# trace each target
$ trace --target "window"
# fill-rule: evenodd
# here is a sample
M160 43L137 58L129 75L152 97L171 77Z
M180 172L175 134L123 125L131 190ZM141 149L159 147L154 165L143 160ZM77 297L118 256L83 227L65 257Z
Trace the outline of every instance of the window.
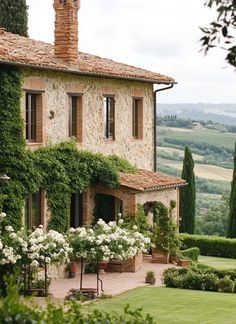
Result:
M143 99L141 98L133 98L132 113L132 134L133 138L138 139L142 139L143 137Z
M83 195L81 194L75 193L71 196L70 215L70 227L77 228L82 226L83 224Z
M104 98L104 127L105 127L104 131L105 139L115 140L115 102L114 97L108 97L108 96Z
M27 198L25 204L25 224L27 228L27 229L32 230L36 227L37 227L43 223L42 218L42 201L43 203L42 197L42 193L43 192L39 191L38 192L30 194Z
M42 142L42 96L41 94L33 93L28 93L27 91L26 96L26 107L25 111L26 113L25 118L25 122L26 140L30 142Z
M75 137L78 141L82 141L82 97L77 95L70 95L70 100L69 119L69 137Z

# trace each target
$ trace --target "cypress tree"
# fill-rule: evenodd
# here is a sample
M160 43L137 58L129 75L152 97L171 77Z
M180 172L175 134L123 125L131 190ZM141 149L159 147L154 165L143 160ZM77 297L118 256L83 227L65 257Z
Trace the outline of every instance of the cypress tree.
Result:
M21 35L27 37L28 35L28 16L27 11L28 7L26 4L26 0L0 0L0 27L4 28L9 32Z
M180 226L180 232L192 234L194 233L195 225L195 213L196 205L195 207L196 199L195 182L194 167L194 163L190 149L187 145L185 148L185 153L183 163L182 175L181 176L188 184L180 189L180 215L181 219Z
M234 161L234 165L233 178L231 184L230 202L229 209L230 209L229 214L229 225L228 236L231 238L236 238L236 142L235 144Z

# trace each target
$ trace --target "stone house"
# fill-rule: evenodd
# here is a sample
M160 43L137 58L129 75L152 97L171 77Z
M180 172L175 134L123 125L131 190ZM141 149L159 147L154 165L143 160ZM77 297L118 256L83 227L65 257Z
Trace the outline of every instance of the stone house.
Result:
M78 226L91 221L96 195L103 195L109 198L112 220L120 212L124 214L133 213L137 210L137 204L142 204L149 201L161 201L167 205L174 199L177 203L175 213L178 218L178 197L179 187L185 184L183 180L156 172L156 93L153 85L166 85L171 88L175 82L172 78L156 73L78 51L78 21L77 16L80 5L80 0L54 0L55 18L55 41L53 45L12 34L0 28L0 65L13 65L19 67L23 75L22 115L25 121L25 138L30 149L35 149L48 144L53 144L68 140L72 136L76 138L78 148L102 153L106 155L115 154L124 158L138 167L138 172L134 174L120 174L121 186L117 189L110 189L99 185L89 188L84 193L74 193L71 199L71 217L70 222L72 226ZM41 191L31 195L26 202L26 222L29 227L42 223L46 224L50 214L47 208L45 191Z

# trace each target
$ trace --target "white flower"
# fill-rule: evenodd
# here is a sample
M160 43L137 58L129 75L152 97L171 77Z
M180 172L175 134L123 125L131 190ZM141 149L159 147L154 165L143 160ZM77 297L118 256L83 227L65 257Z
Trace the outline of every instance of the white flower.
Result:
M124 220L123 219L119 219L118 224L121 225L124 223ZM118 214L119 217L119 214L121 215L121 213ZM120 217L121 217L121 216Z
M14 239L17 238L17 234L13 232L13 233L10 234L9 237Z
M5 230L8 232L13 232L14 231L13 227L9 225L10 226L5 226Z
M2 212L1 214L0 212L0 218L5 218L6 217L6 213Z
M97 225L102 226L106 224L101 218L100 218L97 223Z
M37 260L33 260L31 263L31 266L34 267L38 267L39 266L39 262Z
M51 258L50 257L46 257L45 260L46 263L50 263L51 262Z

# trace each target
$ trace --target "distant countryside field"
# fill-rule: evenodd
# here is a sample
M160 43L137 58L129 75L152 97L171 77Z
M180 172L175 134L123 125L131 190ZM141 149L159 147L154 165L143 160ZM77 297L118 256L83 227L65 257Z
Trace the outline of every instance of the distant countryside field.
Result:
M200 164L195 163L195 175L202 178L215 180L230 181L232 180L232 174L233 170L220 167L212 165ZM175 161L158 158L157 162L161 164L162 165L164 165L175 168L175 169L182 170L182 162L180 161ZM182 154L183 156L183 152L182 150Z
M196 188L197 193L196 200L196 233L201 234L220 235L224 235L227 228L227 217L228 213L227 206L227 199L230 188L230 184L232 180L233 166L233 155L236 138L236 134L220 131L222 130L204 128L194 129L180 128L158 125L157 130L158 138L157 145L157 170L175 176L180 176L183 164L184 149L185 145L189 146L191 150L195 164ZM218 127L223 127L220 125L215 125ZM216 218L218 223L215 223Z
M166 138L169 141L173 140L180 141L192 142L196 144L203 144L211 145L228 149L233 150L236 139L236 134L227 133L223 133L219 131L215 130L211 130L203 128L204 129L199 129L191 130L179 128L159 127L158 132L160 134Z

